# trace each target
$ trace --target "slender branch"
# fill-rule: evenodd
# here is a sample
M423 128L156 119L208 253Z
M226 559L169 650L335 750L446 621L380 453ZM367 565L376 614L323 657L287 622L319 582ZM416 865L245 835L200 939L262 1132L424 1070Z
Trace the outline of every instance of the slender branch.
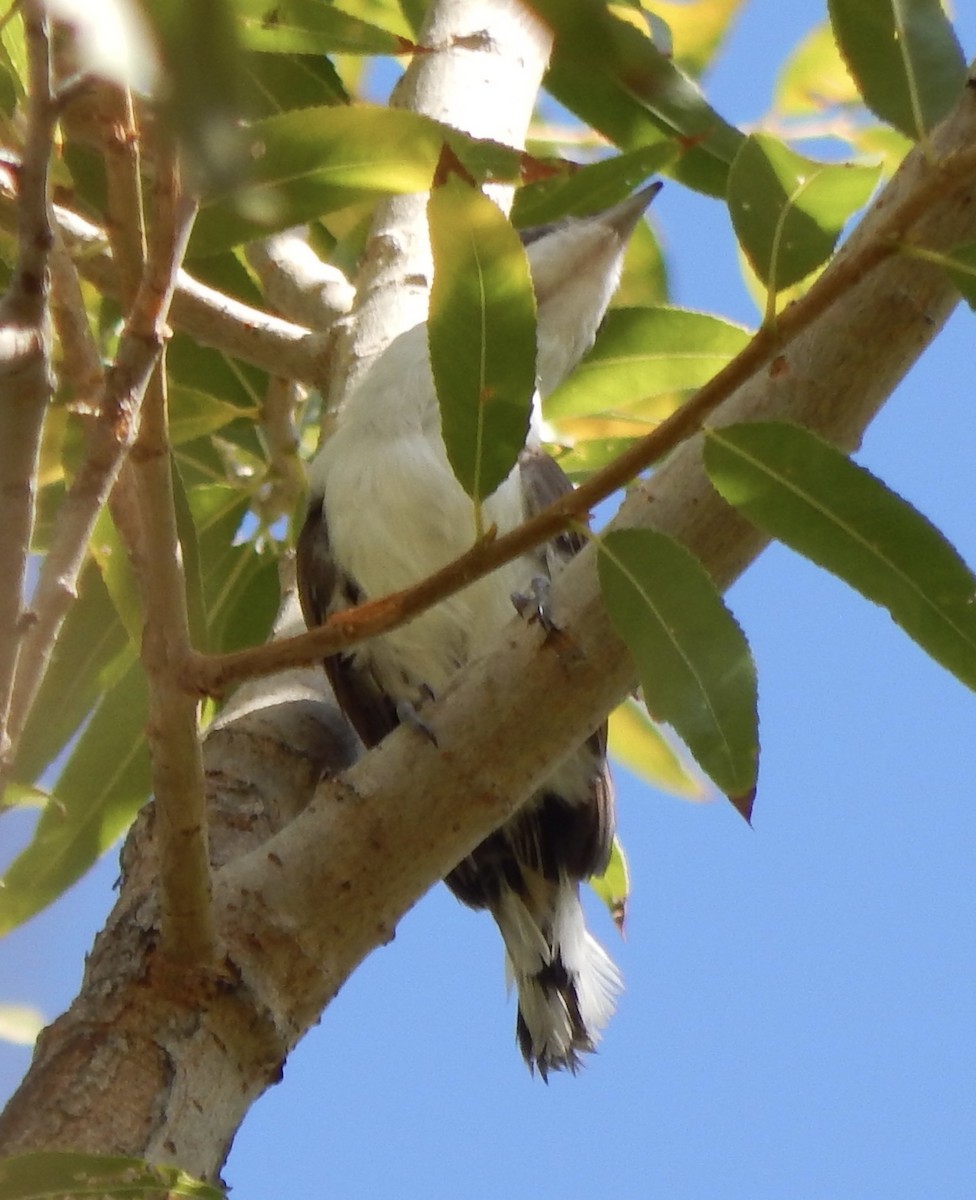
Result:
M323 377L329 354L330 337L249 306L205 285L181 269L169 317L174 326L204 344L273 374L313 383ZM68 209L55 205L52 216L59 232L77 262L80 275L107 295L120 296L118 275L104 230ZM0 174L0 228L10 230L16 227L17 195L4 186L8 181Z
M260 514L263 521L269 525L279 518L293 514L306 486L304 469L299 454L299 439L295 416L296 407L302 395L301 387L292 381L273 376L269 379L260 414L260 427L263 433L268 459L267 483L260 496Z
M920 184L880 223L874 233L853 254L842 251L807 294L780 314L773 324L761 327L744 349L683 406L590 479L511 532L477 542L468 551L415 586L332 616L324 625L304 635L218 657L194 655L187 665L186 686L198 692L218 694L237 680L304 664L370 637L390 631L493 570L557 535L700 430L709 415L748 380L753 378L798 335L911 238L913 227L940 194L970 179L976 167L976 149L958 151L930 170Z
M102 140L107 189L106 231L115 264L120 296L124 309L128 309L140 286L146 254L145 216L143 199L139 143L131 94L128 90L106 88L102 90L103 102L109 108L106 132Z
M164 361L162 353L150 381L139 434L130 460L140 517L141 540L138 576L145 618L142 656L150 689L149 737L160 852L161 936L162 951L170 962L186 967L212 964L216 956L211 900L209 853L203 774L195 702L179 684L179 666L190 648L185 579L175 513L167 418ZM149 304L135 306L129 323L132 334L161 349L165 318L175 282L177 266L186 248L195 208L181 193L175 159L159 154L156 166L154 223L147 271L138 297Z
M47 311L48 289L48 258L52 242L49 208L49 167L56 117L51 98L51 70L47 20L41 5L32 0L23 4L28 74L26 133L17 208L17 257L12 284L0 303L0 495L3 501L3 519L0 526L0 767L9 759L10 745L7 726L17 661L26 627L22 607L35 508L34 486L44 417L53 389L50 360L50 335Z
M355 289L338 268L319 259L307 241L294 230L249 245L246 251L248 261L257 273L268 299L278 312L302 325L321 331L329 329L337 319L351 310L355 297Z

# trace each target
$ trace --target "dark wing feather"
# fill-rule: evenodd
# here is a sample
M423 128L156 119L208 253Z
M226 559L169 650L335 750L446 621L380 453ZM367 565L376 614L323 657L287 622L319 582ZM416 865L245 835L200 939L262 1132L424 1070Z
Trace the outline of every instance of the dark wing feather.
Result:
M355 606L364 598L356 581L340 569L331 552L327 519L322 499L313 497L297 542L296 553L299 596L307 627L313 628L324 623L330 614ZM338 704L367 747L377 744L399 723L395 705L379 686L361 657L357 659L352 651L341 651L325 658L324 665Z
M518 814L483 842L451 872L446 881L459 899L473 907L493 907L503 885L524 896L527 886L522 870L530 870L555 883L562 877L585 879L606 869L614 834L614 793L606 761L607 730L605 724L579 749L580 769L585 774L587 751L592 760L589 797L572 800L543 788ZM573 488L571 482L555 461L542 450L525 450L518 458L526 518L530 518ZM569 531L552 540L540 551L540 569L550 574L554 567L571 559L585 545L585 538Z

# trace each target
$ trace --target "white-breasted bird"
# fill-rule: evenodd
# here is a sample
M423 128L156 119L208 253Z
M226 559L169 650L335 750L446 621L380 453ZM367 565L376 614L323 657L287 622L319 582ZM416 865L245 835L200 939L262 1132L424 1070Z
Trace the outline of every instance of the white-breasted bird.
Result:
M311 464L309 509L298 543L299 589L307 624L317 625L332 613L415 584L468 549L473 534L472 503L452 473L442 438L439 411L428 355L425 323L400 335L379 355L350 396L334 431ZM458 898L474 908L487 908L498 924L518 994L517 1035L522 1054L543 1077L555 1069L577 1070L581 1053L592 1051L612 1013L621 982L619 971L585 926L578 884L606 868L614 831L613 792L606 762L605 726L563 761L513 817L456 866L445 881ZM531 592L538 576L549 577L580 548L579 538L568 533L467 587L402 627L332 656L325 664L339 703L367 747L374 745L399 723L400 715L439 693L456 669L491 650L501 628L513 617L513 595ZM561 382L590 347L619 280L622 257L631 234L660 185L653 184L603 213L523 232L537 304L537 380L541 397ZM503 533L515 527L572 486L560 468L540 447L529 445L513 471L484 503L484 520Z

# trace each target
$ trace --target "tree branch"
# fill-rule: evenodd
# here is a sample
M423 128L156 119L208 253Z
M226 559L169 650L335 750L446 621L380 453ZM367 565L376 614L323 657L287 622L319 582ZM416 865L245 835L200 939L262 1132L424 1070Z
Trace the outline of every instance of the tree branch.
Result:
M145 410L131 462L140 519L141 541L137 574L145 617L142 655L150 690L149 737L159 845L162 949L167 959L183 967L212 965L217 955L210 899L210 869L206 811L196 703L179 685L179 669L190 646L186 588L174 503L163 356L157 352L157 366L150 379ZM195 204L181 192L175 158L161 153L156 160L155 208L150 258L139 296L152 301L151 307L134 306L129 323L134 336L161 352L166 315L195 214Z
M170 315L173 325L202 343L271 373L278 373L288 378L310 382L322 376L328 353L328 337L251 307L201 283L185 271L180 270ZM118 274L104 231L68 209L54 205L53 218L60 235L77 262L79 273L106 295L120 296ZM16 194L4 188L4 179L0 176L0 228L9 229L15 226L19 202Z
M760 372L820 318L845 300L879 265L916 240L929 208L940 195L970 185L976 172L976 150L963 147L930 167L924 160L913 185L896 204L892 196L904 190L895 182L875 206L876 221L867 220L863 235L844 249L804 297L790 305L772 324L761 327L743 350L680 408L603 469L530 520L504 535L480 540L463 555L413 587L333 615L323 625L297 637L217 657L194 654L187 662L186 685L190 691L217 695L239 680L304 664L400 626L471 583L562 532L698 432L711 413L749 382L757 382Z
M17 210L17 259L12 283L0 303L0 491L4 507L0 530L0 710L0 774L11 750L7 728L16 667L26 626L22 613L27 564L34 521L34 486L44 417L53 389L50 354L48 257L52 243L49 203L49 166L56 116L51 94L51 69L47 22L42 5L36 0L25 0L23 7L28 73L26 131Z
M559 575L553 590L554 618L565 636L547 643L537 628L513 619L493 653L468 665L423 716L437 734L437 747L408 727L397 730L347 772L342 781L325 785L309 808L260 851L228 865L215 880L215 897L234 960L258 996L287 996L289 1006L280 1018L300 1026L315 1016L366 953L386 940L397 921L422 893L512 813L558 760L582 741L635 685L634 666L603 608L595 566L597 549L590 546ZM796 339L771 370L751 377L714 416L717 422L780 418L798 422L850 450L901 377L935 336L959 297L943 271L905 256L888 254L870 275L858 279ZM730 585L762 549L766 539L718 498L702 468L700 437L686 442L651 479L629 495L614 525L654 528L679 539L699 557L722 589ZM842 273L883 230L890 233L888 213L925 187L929 208L913 225L913 234L927 246L946 248L976 239L976 182L934 189L922 150L915 150L858 229L834 269ZM932 145L945 161L976 142L976 95L968 90L950 118L933 134ZM282 931L300 929L293 945L286 946ZM249 901L232 909L234 896Z

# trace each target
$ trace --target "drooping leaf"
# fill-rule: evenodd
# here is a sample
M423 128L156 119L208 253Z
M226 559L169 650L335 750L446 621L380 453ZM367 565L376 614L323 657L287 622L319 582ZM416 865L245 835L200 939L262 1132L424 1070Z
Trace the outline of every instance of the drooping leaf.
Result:
M592 889L606 906L621 935L625 932L627 905L630 893L630 877L627 859L619 839L615 836L612 846L610 859L605 870L601 875L591 877L588 881Z
M648 28L641 29L639 20L628 20L601 0L534 0L531 5L555 34L555 43L545 84L561 103L626 151L658 141L662 133L678 142L683 152L672 173L690 186L713 195L723 195L728 170L743 135L711 108L698 88L651 39Z
M743 144L729 174L728 203L736 235L755 272L772 293L800 281L828 259L848 218L868 200L880 174L880 168L851 164L828 164L804 157L769 135L753 134Z
M547 419L558 421L570 416L623 411L650 397L700 387L740 351L749 339L748 331L712 315L667 307L639 309L614 309L607 315L593 347L573 374L546 399L544 409Z
M966 60L940 0L828 0L831 23L840 51L866 102L877 115L916 141L940 120L958 98L965 80Z
M598 563L602 591L612 623L635 659L645 702L653 718L670 724L686 744L698 763L748 819L754 795L758 758L758 725L755 669L746 639L701 564L683 546L662 534L646 530L611 531L601 539Z
M431 193L428 210L434 265L428 332L431 365L441 410L443 436L451 465L460 483L476 503L486 498L511 471L526 440L535 385L535 303L526 257L519 238L496 205L475 188L452 175Z
M0 1194L6 1200L59 1200L77 1196L155 1198L163 1196L186 1197L196 1200L224 1200L225 1192L193 1178L178 1168L149 1163L135 1158L91 1155L71 1152L47 1151L0 1158Z
M895 620L923 649L970 688L976 689L976 577L941 533L923 515L866 470L807 430L786 423L764 422L707 430L705 462L710 478L723 497L759 527L847 582L864 596L887 609Z
M700 779L690 773L660 730L649 718L645 709L629 698L610 714L608 746L611 757L651 786L689 800L701 800L706 798L706 792Z
M145 732L148 709L146 682L140 664L134 661L127 672L102 698L72 752L38 824L32 841L7 869L0 888L0 936L8 932L61 895L119 838L149 795L150 777Z

